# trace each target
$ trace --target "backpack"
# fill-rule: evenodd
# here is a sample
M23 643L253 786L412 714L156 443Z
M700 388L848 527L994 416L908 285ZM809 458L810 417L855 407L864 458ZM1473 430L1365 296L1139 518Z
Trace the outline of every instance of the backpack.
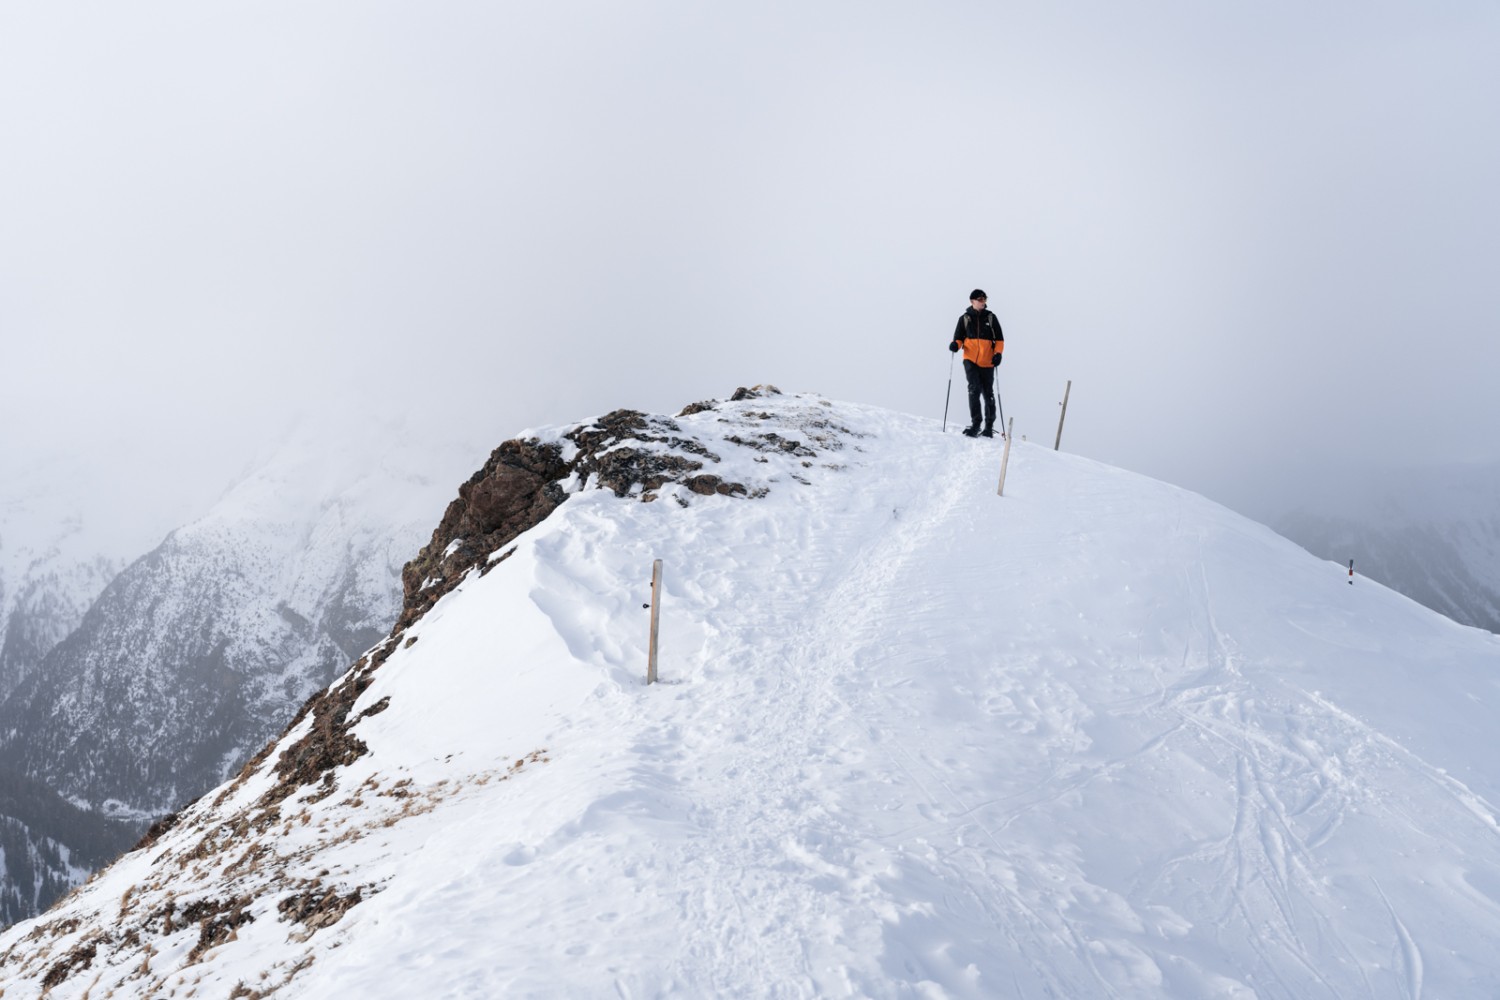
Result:
M994 327L995 321L993 313L986 311L985 316L985 331L984 338L993 341L997 340ZM972 330L972 314L966 311L963 315L966 336L974 337Z

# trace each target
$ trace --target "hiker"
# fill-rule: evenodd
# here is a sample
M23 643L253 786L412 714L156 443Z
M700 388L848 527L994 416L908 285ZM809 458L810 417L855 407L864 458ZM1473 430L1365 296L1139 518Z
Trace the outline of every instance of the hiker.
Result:
M1004 347L1004 337L998 318L986 308L987 296L981 288L971 292L969 306L959 319L949 350L956 353L962 348L972 424L962 432L965 436L993 438L996 409L994 386L995 369L1001 364ZM981 398L983 402L983 427L981 431Z

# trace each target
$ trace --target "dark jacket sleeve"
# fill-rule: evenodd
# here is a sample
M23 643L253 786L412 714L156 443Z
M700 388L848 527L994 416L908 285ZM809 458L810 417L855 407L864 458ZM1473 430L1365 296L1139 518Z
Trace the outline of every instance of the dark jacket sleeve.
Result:
M952 340L961 342L966 339L965 322L965 315L961 314L958 319Z

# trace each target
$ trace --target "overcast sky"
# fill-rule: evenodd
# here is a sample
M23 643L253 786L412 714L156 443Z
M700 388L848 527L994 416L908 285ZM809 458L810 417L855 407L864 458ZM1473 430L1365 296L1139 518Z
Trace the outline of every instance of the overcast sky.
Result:
M984 286L1008 336L1001 398L1020 435L1051 442L1066 381L1074 381L1063 447L1190 487L1255 515L1288 504L1309 471L1350 461L1500 460L1500 279L1500 7L1491 2L1025 3L667 3L97 2L22 0L0 4L0 458L105 448L166 490L218 476L298 412L330 409L407 417L437 433L457 420L493 444L528 426L567 421L625 406L665 411L757 381L940 418L952 359L944 347L971 288ZM954 375L953 413L964 410L961 370Z

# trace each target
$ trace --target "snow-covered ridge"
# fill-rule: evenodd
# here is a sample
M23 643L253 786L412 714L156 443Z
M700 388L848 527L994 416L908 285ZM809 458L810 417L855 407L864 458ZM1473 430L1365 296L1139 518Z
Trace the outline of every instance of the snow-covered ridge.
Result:
M554 452L567 499L460 573L451 587L330 688L260 759L47 915L0 936L0 986L12 997L385 996L1493 996L1500 985L1500 771L1491 750L1500 642L1361 580L1198 496L1072 456L1018 443L1002 498L995 496L1000 444L940 434L937 423L805 395L750 399L663 419L592 451L572 427L524 436ZM654 485L637 475L622 492L577 464L630 449L702 463ZM665 561L661 686L644 687L647 579L653 558ZM482 538L485 475L477 475L427 547L440 560L456 538ZM746 492L694 491L685 480L707 473ZM821 448L809 441L811 420L839 429Z
M841 469L836 456L857 433L833 420L828 400L784 396L775 386L740 387L726 404L711 400L690 405L674 418L621 409L576 425L527 431L497 447L484 466L462 485L426 547L402 570L406 602L393 634L411 624L472 572L485 572L508 554L504 547L513 538L544 520L570 494L592 487L648 502L666 498L685 508L694 496L764 497L777 482L808 484L815 468ZM777 414L748 404L759 399L777 399Z

